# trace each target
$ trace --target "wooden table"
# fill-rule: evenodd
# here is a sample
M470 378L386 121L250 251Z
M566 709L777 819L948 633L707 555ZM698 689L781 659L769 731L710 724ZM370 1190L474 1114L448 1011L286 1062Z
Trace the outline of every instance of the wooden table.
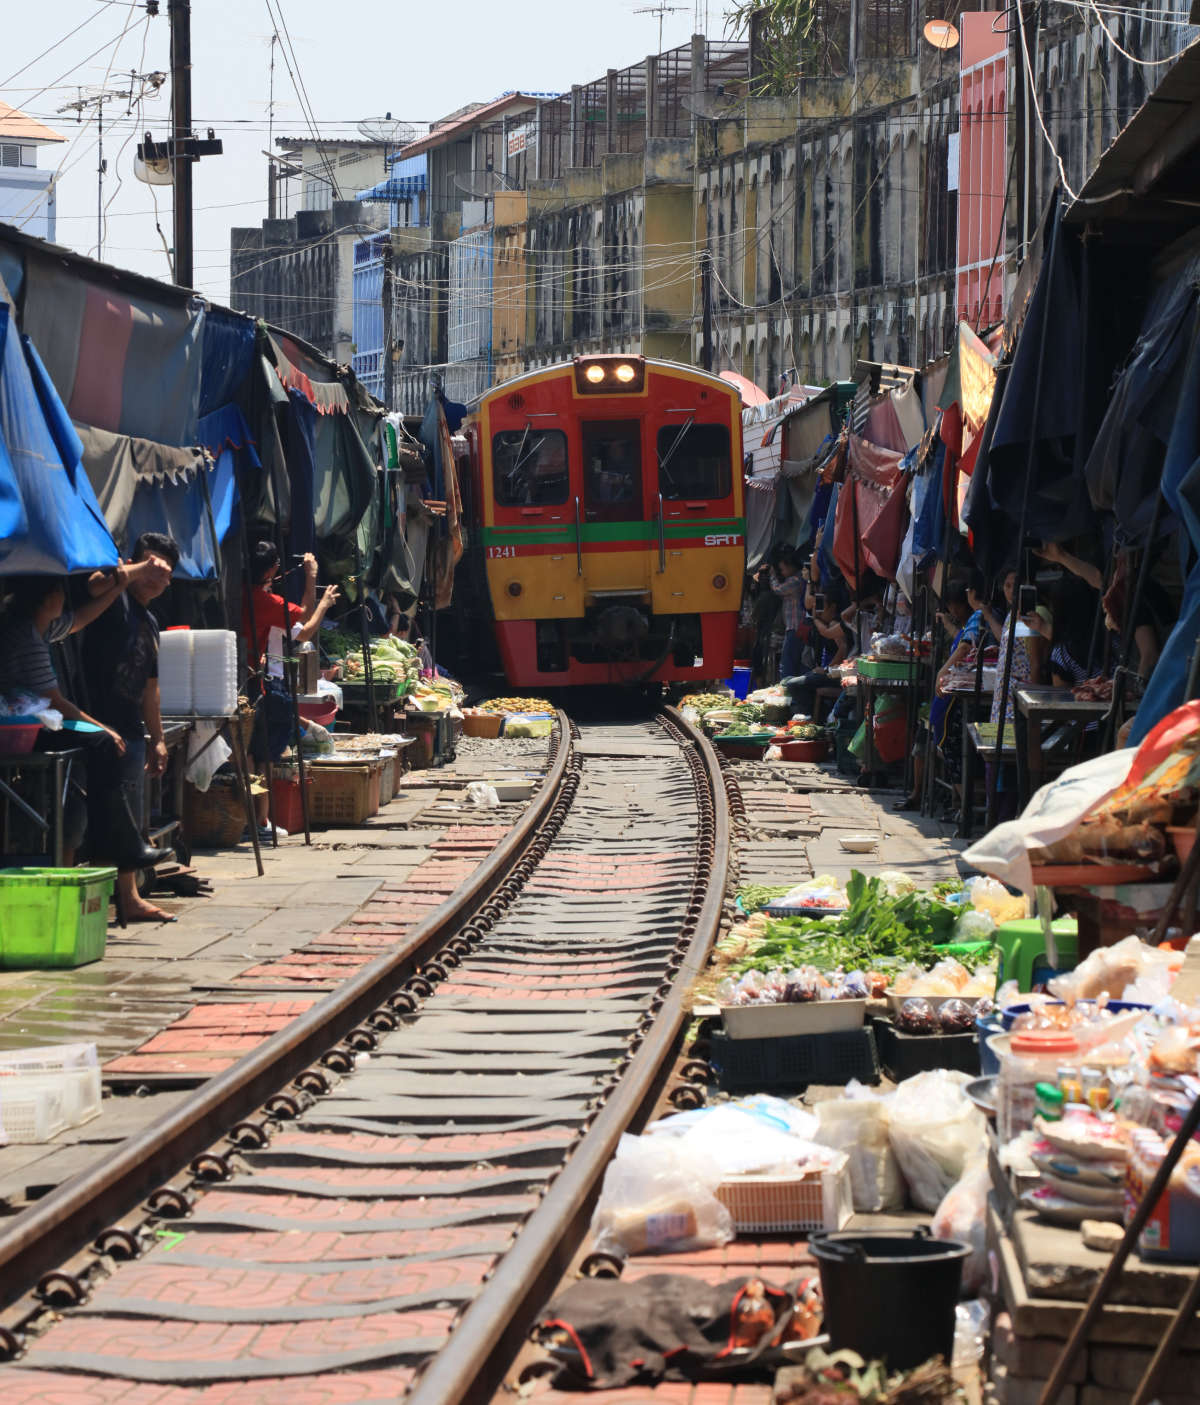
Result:
M1111 706L1110 701L1083 701L1076 699L1070 689L1038 686L1019 686L1014 693L1014 719L1018 736L1018 786L1021 805L1045 783L1047 768L1043 747L1046 727L1069 722L1086 723L1106 718Z

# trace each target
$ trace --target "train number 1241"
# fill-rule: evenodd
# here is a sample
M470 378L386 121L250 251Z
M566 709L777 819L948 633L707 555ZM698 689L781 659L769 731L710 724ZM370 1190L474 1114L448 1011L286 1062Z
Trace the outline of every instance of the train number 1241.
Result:
M489 559L515 558L517 554L515 546L489 546L487 554Z

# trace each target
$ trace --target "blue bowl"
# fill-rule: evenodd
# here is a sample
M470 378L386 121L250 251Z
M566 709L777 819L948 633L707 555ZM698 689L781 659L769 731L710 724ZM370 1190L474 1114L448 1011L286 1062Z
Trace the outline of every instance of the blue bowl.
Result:
M1017 1016L1028 1012L1031 1008L1031 1004L1027 1002L1007 1006L999 1015L1005 1032L1010 1031ZM1152 1007L1148 1005L1134 1002L1110 1001L1106 1007L1117 1014L1132 1011L1147 1011ZM1052 1001L1048 1004L1062 1005L1062 1001ZM1086 1001L1082 1004L1095 1004L1091 1001Z
M993 1014L977 1018L975 1022L978 1038L981 1076L995 1076L999 1074L999 1059L989 1046L988 1042L992 1036L1004 1032L1005 1026L1001 1015Z

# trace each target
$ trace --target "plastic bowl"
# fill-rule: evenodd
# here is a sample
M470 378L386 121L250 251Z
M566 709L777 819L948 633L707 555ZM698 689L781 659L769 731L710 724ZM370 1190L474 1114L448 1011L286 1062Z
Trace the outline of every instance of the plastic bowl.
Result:
M24 716L18 716L0 720L0 755L25 755L32 752L42 724L35 718Z
M843 850L853 853L867 853L876 850L879 844L879 837L868 835L848 835L839 837L839 843Z
M1010 1031L1016 1018L1022 1014L1028 1013L1033 1006L1027 1001L1008 1006L999 1012L999 1018L1004 1030ZM1106 1008L1116 1014L1134 1011L1149 1011L1151 1006L1137 1002L1109 1001ZM1044 1003L1050 1005L1061 1005L1065 1002L1052 1000ZM1081 1005L1094 1005L1094 1001L1080 1001Z

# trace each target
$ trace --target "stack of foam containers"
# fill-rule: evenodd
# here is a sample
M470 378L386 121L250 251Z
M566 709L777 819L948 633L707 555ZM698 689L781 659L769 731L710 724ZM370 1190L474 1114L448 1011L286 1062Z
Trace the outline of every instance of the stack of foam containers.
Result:
M158 674L161 711L164 716L183 717L193 714L193 641L196 636L191 630L167 630L160 635L158 658Z
M236 636L232 631L206 630L192 632L192 713L199 716L226 717L236 713L238 690Z
M166 716L228 717L236 711L238 691L236 636L233 631L211 630L170 630L161 634L159 649L159 682L162 714Z

